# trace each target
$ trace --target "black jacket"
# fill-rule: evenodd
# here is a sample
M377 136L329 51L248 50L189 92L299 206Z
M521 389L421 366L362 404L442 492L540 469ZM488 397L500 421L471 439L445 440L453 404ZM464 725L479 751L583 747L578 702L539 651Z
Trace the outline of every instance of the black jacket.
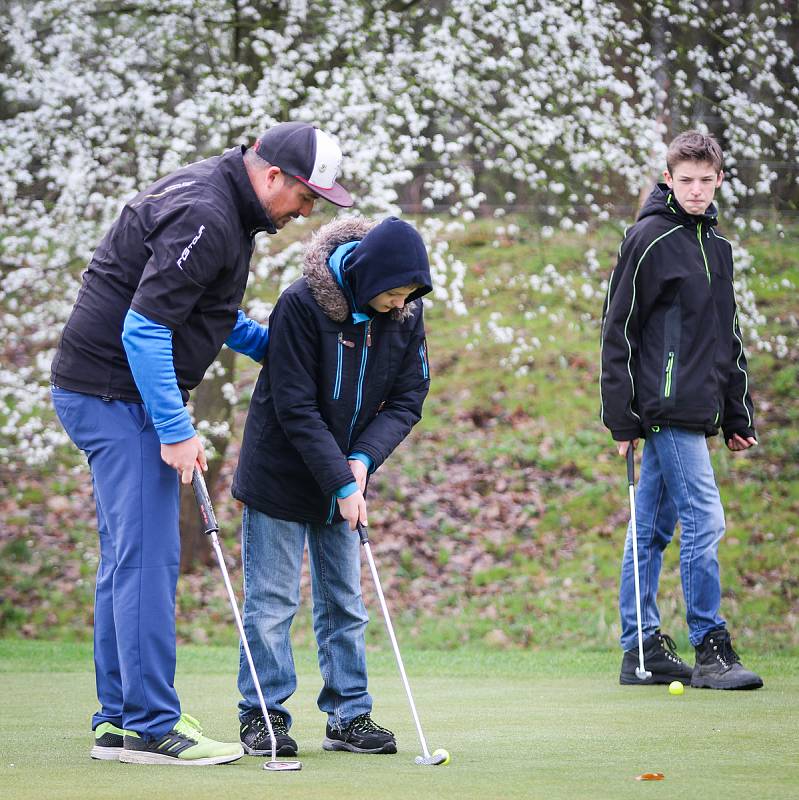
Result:
M185 403L232 331L247 282L254 235L260 231L276 232L256 197L243 162L243 147L236 147L222 155L194 163L156 182L129 201L95 252L83 277L82 286L61 338L51 369L51 382L74 391L141 403L121 340L124 318L130 308L173 331L172 348L177 381Z
M682 209L666 185L656 185L633 226L628 230L620 248L618 262L610 278L602 323L601 374L601 418L617 441L644 437L652 427L671 425L716 434L721 426L727 440L734 432L746 437L755 435L752 400L733 287L732 245L715 231L717 217L714 205L702 216L693 216Z
M354 480L347 457L358 452L368 455L375 471L418 422L430 383L421 300L387 313L372 313L370 322L352 322L353 294L341 288L327 264L328 257L341 243L365 239L373 224L362 219L335 220L319 230L306 253L304 275L281 295L270 318L270 337L267 364L261 371L251 400L232 495L252 507L275 518L321 524L340 520L335 492ZM385 269L390 261L392 272L381 285L368 281L375 294L425 278L426 292L430 290L429 267L424 249L403 248L409 272L398 276L395 250L385 260L354 258L356 271ZM360 287L368 283L361 273Z

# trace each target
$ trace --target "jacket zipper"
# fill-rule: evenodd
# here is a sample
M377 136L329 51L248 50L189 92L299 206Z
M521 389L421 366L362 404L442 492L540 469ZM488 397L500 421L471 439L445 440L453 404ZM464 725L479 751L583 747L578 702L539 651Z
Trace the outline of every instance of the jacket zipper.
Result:
M356 404L354 413L352 418L348 435L348 450L350 445L352 433L362 404L363 391L363 384L368 356L368 349L371 345L371 329L372 319L367 322L366 330L364 336L364 344L357 384L356 395ZM334 493L331 499L330 513L327 520L327 524L331 524L335 511L337 498ZM339 353L342 345L350 346L354 346L354 343L350 343L343 340L343 334L339 333Z
M701 239L702 223L699 223L697 229L697 237L700 249L703 259L706 271L707 279L709 284L711 281L711 277L709 269L708 263Z
M368 349L371 345L371 328L372 320L370 319L367 323L364 339L364 346L362 350L362 355L356 390L356 404L354 413L351 422L348 437L348 449L351 442L351 436L362 404L363 394L363 384L368 356Z
M429 373L427 361L424 347L424 343L419 348L419 353L421 361L423 374L423 378L426 379L429 377Z
M343 364L343 346L351 348L355 346L353 342L344 339L343 332L339 332L337 340L337 360L336 375L333 393L333 399L337 401L340 397Z
M671 394L672 382L672 376L674 357L674 351L669 351L665 372L665 382L664 397L669 398Z

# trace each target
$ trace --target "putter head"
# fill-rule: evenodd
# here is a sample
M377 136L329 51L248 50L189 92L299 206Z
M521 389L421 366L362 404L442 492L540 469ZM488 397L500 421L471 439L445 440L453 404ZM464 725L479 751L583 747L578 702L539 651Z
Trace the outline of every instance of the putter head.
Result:
M302 769L302 765L300 761L268 761L263 765L263 769L270 771L298 771Z
M635 673L636 677L641 681L648 680L652 675L651 671L644 669L639 668L641 667L635 667Z
M436 751L428 757L421 756L417 756L414 763L418 765L433 766L441 765L449 761L449 753Z

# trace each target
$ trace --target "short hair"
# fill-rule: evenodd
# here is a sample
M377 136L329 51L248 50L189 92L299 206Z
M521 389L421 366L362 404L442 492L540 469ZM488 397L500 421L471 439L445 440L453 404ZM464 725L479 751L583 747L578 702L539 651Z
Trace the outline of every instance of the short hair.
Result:
M264 159L258 154L254 148L248 148L244 154L244 161L249 167L258 170L265 170L272 166L269 162ZM295 183L301 183L295 177L288 174L281 169L284 180L286 186L289 187Z
M666 157L668 171L672 172L677 164L683 161L708 162L712 164L717 174L723 169L723 153L717 140L711 134L705 134L695 130L690 130L680 134L669 144Z

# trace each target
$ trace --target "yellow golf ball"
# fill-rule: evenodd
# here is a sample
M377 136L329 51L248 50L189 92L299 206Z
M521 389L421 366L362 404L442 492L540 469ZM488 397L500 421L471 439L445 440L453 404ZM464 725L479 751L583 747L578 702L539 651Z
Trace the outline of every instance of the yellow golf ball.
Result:
M444 756L444 760L441 763L441 765L448 765L450 762L450 755L446 749L440 748L434 751L433 754L435 756L440 756L438 755Z
M668 689L670 694L677 696L684 694L684 685L679 681L672 681L669 685Z

